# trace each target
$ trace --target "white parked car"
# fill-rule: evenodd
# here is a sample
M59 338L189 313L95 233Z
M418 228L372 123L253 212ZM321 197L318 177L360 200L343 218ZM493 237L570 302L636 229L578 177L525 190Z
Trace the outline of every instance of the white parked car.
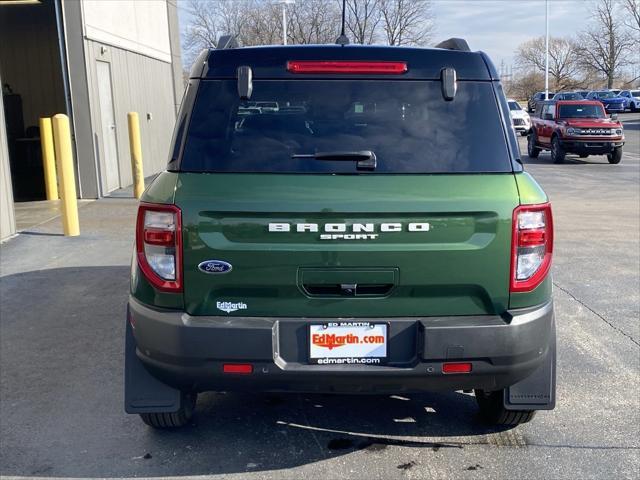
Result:
M529 114L522 108L518 102L512 99L508 99L508 103L513 126L515 131L519 133L523 136L525 136L529 133L531 126L531 122Z
M633 112L640 111L640 90L624 90L619 93L619 96L624 98L627 100L626 107Z

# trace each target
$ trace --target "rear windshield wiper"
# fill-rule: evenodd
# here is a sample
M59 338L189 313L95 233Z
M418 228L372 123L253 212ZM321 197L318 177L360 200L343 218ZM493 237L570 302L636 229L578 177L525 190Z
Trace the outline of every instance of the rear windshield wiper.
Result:
M369 150L365 150L361 151L341 151L319 152L311 154L292 154L291 158L309 158L318 160L333 161L353 161L357 162L357 169L366 170L374 170L377 165L377 161L375 153Z

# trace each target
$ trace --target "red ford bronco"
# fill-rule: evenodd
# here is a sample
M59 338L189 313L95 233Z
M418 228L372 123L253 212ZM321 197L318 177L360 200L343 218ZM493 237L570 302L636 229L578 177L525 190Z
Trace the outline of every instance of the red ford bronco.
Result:
M562 163L567 153L579 154L580 158L585 158L591 155L606 155L610 164L619 164L622 158L622 148L624 144L624 134L622 125L615 115L608 117L602 104L596 101L548 101L539 103L531 118L532 122L531 132L528 137L528 156L536 159L542 150L550 150L552 159L556 163Z

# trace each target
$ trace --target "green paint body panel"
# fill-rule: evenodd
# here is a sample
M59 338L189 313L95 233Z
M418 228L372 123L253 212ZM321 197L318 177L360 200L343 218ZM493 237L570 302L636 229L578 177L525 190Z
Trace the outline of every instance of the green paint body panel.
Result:
M173 309L183 309L184 305L182 293L174 293L164 292L154 288L142 274L138 266L134 250L131 269L131 282L130 286L132 295L141 302L148 305L162 308Z
M159 174L145 190L141 199L142 202L167 204L172 204L174 199L176 185L179 176L177 173L164 171Z
M170 309L185 309L192 315L218 315L216 301L243 301L249 308L230 314L259 316L372 317L462 315L501 313L507 308L522 308L545 303L552 296L551 276L531 292L508 294L508 284L512 210L519 204L543 203L549 199L529 173L484 175L338 176L327 175L207 174L163 172L150 184L141 200L150 203L178 204L183 213L185 293L177 294L158 291L141 275L136 263L132 264L131 293L142 303ZM376 240L319 240L320 232L267 232L268 222L305 223L343 223L430 222L429 232L380 233ZM355 297L313 295L304 285L328 285L345 283L391 285L388 291ZM208 276L197 269L199 262L212 259L228 261L234 268L230 274Z
M552 275L549 273L540 285L530 292L516 292L511 294L510 303L509 305L511 309L517 309L546 304L552 296Z
M234 312L229 316L350 317L382 317L491 314L504 312L509 306L509 277L512 211L520 202L514 174L473 175L344 175L212 174L180 173L176 186L175 204L182 209L184 255L184 302L186 311L192 315L220 315L216 301L245 302L247 309ZM320 232L296 232L296 223L328 224L403 223L403 232L380 232L374 240L320 240ZM356 297L313 297L305 289L303 272L315 272L312 283L380 283L381 275L395 283L390 291L379 295ZM213 259L226 261L233 265L231 273L211 275L197 269L200 262ZM269 222L291 223L292 232L268 232ZM410 222L429 222L429 231L409 232L406 228ZM367 269L378 272L367 281Z
M527 204L538 204L547 202L549 200L546 194L529 173L525 172L515 173L515 177L520 197L520 203L524 205Z

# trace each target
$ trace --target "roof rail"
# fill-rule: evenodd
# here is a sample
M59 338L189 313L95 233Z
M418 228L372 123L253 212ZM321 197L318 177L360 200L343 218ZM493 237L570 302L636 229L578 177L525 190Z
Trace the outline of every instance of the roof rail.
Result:
M467 41L461 38L457 38L453 37L443 41L434 46L435 48L439 48L452 50L463 51L471 51Z
M237 40L237 35L223 35L218 40L216 49L230 49L239 47Z

